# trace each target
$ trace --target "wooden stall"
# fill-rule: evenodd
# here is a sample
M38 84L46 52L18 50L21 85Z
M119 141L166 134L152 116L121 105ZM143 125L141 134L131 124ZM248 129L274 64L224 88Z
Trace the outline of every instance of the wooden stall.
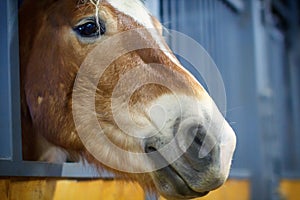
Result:
M99 200L103 199L108 200L144 200L146 195L140 186L135 183L129 183L119 180L101 180L97 179L93 180L58 179L34 178L5 178L0 181L0 200L32 200L36 199L41 200L87 200ZM228 200L250 200L250 185L248 180L230 180L221 188L212 192L205 197L198 199L201 200L213 200L217 199ZM164 198L160 197L159 200L165 200Z

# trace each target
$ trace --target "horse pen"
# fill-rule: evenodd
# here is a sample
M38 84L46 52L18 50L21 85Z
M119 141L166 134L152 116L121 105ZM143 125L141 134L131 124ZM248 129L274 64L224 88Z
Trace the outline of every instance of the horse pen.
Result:
M141 170L133 176L129 170L138 169L138 165L145 167L147 160L133 160L120 166L120 170L98 170L96 160L88 156L79 163L76 156L61 154L61 149L46 148L56 157L49 157L48 151L36 157L28 150L35 145L30 134L24 139L24 117L22 100L22 86L25 79L20 71L29 50L24 50L24 38L23 33L38 30L47 19L56 28L64 21L56 16L67 16L75 7L55 15L55 11L50 8L53 18L46 17L34 18L38 12L46 15L46 10L25 10L19 19L19 10L22 6L23 0L1 0L0 5L0 53L0 81L1 85L0 112L0 199L138 199L187 199L200 196L196 199L265 200L281 199L294 200L299 199L300 193L300 123L300 79L299 59L300 39L300 6L297 1L255 0L248 1L240 0L148 0L141 2L134 0L119 1L115 0L61 0L56 2L75 2L82 7L81 11L86 13L91 8L85 8L85 3L90 3L92 10L96 11L92 17L75 21L68 45L73 44L52 58L50 50L44 57L42 52L50 49L65 32L35 32L26 36L45 38L50 35L50 41L32 53L31 62L42 58L49 61L65 59L59 55L73 56L72 61L66 60L61 63L72 65L78 61L83 53L67 52L73 47L80 48L93 43L96 36L107 37L115 31L114 24L107 15L115 6L119 27L133 27L137 25L132 18L140 25L149 26L148 19L141 10L129 10L143 3L165 28L160 29L159 22L151 18L156 29L163 32L168 46L159 45L160 51L144 52L140 49L134 53L123 53L115 65L114 70L121 62L152 63L170 66L170 70L177 69L176 73L172 71L173 76L169 81L170 71L166 70L159 73L163 78L154 80L162 84L169 84L167 89L159 89L160 93L176 92L176 100L181 102L181 121L173 117L175 121L174 130L181 130L185 121L190 127L191 121L185 119L185 112L192 113L197 110L198 102L181 96L193 94L199 99L211 102L204 92L189 91L189 87L201 90L194 81L200 82L216 104L215 117L211 117L211 123L226 123L220 129L228 135L219 138L220 148L213 148L198 161L193 161L194 149L201 152L198 146L211 143L212 139L205 140L202 136L203 130L215 131L203 123L196 125L195 139L191 142L183 155L188 162L181 162L182 157L178 157L169 164L173 167L170 173L168 166L162 166L162 170L149 176ZM36 73L39 62L33 62L30 82L25 84L27 88L42 88L35 96L26 95L30 112L34 120L43 119L34 126L45 132L43 123L48 120L53 122L49 127L63 131L60 121L36 112L29 103L44 104L47 99L47 94L67 87L68 83L59 83L57 89L52 89L57 82L43 82L44 75ZM225 184L221 186L226 178L228 159L221 162L223 170L220 176L211 171L211 175L222 179L209 183L211 176L198 185L178 167L190 163L196 170L190 172L195 177L202 168L209 168L219 161L214 157L217 150L230 159L234 141L231 130L217 110L224 116L236 134L237 142L228 179ZM160 100L155 100L150 111L159 116L168 118L168 113L161 114L160 105L172 115L177 106L172 107L172 97ZM161 39L151 32L144 34L143 30L139 30L132 43L140 37L151 45ZM161 143L166 142L165 137L154 140L145 140L145 151L156 152L159 147L157 141ZM144 100L151 97L150 92L158 91L152 80L147 88ZM73 152L82 147L72 149L64 142L58 142L58 136L53 143ZM143 102L143 89L131 94L139 102ZM139 76L135 76L121 84L126 85L139 80ZM99 35L91 33L93 23L99 27ZM141 124L144 116L134 117L134 123ZM195 80L186 71L180 67L180 63L195 76ZM149 103L139 107L137 103L129 108L145 108ZM169 45L179 62L166 49ZM59 115L65 108L58 105L56 109ZM59 75L64 73L62 68L53 80L59 80ZM154 70L148 73L154 75L159 67L151 66ZM73 94L73 108L76 108L76 95ZM110 42L105 53L109 53L108 49L115 46ZM121 154L113 154L111 159L121 157ZM139 148L131 148L134 153L139 152ZM49 65L49 72L57 70ZM203 119L197 115L197 123ZM172 147L169 153L178 151ZM49 142L40 145L48 147ZM205 171L201 171L200 175L205 176ZM84 97L80 97L79 102L84 101ZM72 113L76 124L76 114ZM194 62L193 57L201 59ZM214 67L218 70L211 74ZM59 52L58 46L53 52ZM203 68L203 64L212 68ZM179 179L179 188L175 183ZM66 113L61 118L68 118ZM103 126L109 119L105 118ZM42 0L49 3L53 0ZM201 46L197 49L194 44Z

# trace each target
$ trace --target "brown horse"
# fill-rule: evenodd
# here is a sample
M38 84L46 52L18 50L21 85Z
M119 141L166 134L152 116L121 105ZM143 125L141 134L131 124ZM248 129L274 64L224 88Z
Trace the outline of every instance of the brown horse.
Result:
M25 0L20 11L20 39L23 157L28 160L41 160L53 162L64 162L67 157L72 160L84 159L98 168L104 168L128 179L137 181L146 189L153 188L167 198L178 199L200 197L221 186L227 179L236 142L235 134L218 110L210 96L189 72L184 69L163 40L161 24L147 11L140 0ZM145 47L130 49L130 45ZM118 56L110 57L119 50Z

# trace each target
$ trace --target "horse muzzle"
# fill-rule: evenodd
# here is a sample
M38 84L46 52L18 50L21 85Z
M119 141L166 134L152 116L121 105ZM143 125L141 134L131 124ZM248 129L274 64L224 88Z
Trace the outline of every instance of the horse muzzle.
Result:
M145 138L144 143L144 149L149 159L157 170L150 173L154 183L159 192L168 199L181 199L194 198L204 196L211 191L216 189L223 185L227 178L229 173L232 158L235 147L236 141L235 133L224 119L219 112L207 121L202 120L207 118L204 113L202 116L185 117L184 115L179 118L171 125L166 124L164 128L151 137Z

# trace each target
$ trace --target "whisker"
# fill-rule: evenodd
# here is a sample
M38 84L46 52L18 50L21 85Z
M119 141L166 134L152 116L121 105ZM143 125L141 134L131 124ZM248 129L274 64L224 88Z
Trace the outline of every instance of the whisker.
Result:
M165 27L167 27L173 23L170 21L168 21L161 24Z
M163 31L163 35L165 36L170 35L170 33L169 29L164 26L162 27ZM165 35L166 34L168 35Z
M228 123L231 125L236 125L238 123L236 122L232 122L234 121Z
M231 112L234 112L235 111L243 108L243 106L239 106L235 107L228 109L224 111L223 109L222 112L222 113L226 113L227 114Z

